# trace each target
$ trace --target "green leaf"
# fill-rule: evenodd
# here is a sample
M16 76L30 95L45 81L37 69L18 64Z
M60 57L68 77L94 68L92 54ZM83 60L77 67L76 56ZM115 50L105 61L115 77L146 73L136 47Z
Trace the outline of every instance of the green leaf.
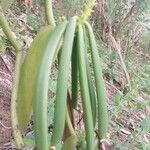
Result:
M23 138L23 140L26 146L29 148L35 147L35 139L33 134L29 135L28 135Z
M0 3L1 6L4 11L5 11L10 7L14 0L1 0Z
M48 26L42 28L36 37L33 41L30 48L29 49L22 65L21 70L19 85L18 93L17 106L17 112L19 124L21 128L25 128L30 118L32 111L33 104L35 93L36 85L36 81L39 70L39 68L44 51L46 48L48 41L51 36L52 29Z
M67 138L63 146L62 150L76 150L76 146L77 142L76 139L72 136L71 136Z
M114 96L114 104L115 106L119 106L121 101L122 94L118 93Z

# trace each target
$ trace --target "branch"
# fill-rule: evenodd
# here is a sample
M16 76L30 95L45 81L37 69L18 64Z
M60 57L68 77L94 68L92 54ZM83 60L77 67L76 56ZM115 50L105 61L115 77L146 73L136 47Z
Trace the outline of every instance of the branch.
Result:
M115 89L119 94L123 95L123 93L116 87L112 84L110 83L106 80L105 79L105 83Z
M0 7L0 26L2 27L3 31L7 37L8 39L11 43L14 48L15 48L16 52L18 52L19 51L21 46L20 46L16 40L16 38L14 34L11 30L9 26L9 24L4 15L3 14L1 6Z
M18 51L16 57L15 72L15 74L13 86L11 100L11 119L13 134L16 144L19 150L20 149L24 146L24 145L21 133L19 129L17 114L16 109L16 105L18 89L20 76L20 72L22 57L22 51Z

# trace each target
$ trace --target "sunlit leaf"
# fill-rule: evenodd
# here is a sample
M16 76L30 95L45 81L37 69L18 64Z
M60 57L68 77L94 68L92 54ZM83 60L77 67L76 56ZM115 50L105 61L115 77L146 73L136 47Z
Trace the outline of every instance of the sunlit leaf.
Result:
M36 80L40 64L44 49L45 49L49 38L51 34L52 29L49 27L44 27L38 34L36 38L34 40L30 48L27 53L27 56L26 56L21 68L20 82L19 86L17 104L17 111L19 124L21 128L24 128L27 124L28 121L30 117L31 116L33 103L36 83Z

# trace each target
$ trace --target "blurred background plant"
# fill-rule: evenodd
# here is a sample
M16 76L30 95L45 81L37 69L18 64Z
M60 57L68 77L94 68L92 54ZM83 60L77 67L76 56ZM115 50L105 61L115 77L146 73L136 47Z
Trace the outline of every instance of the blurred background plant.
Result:
M109 140L114 150L126 150L131 149L146 150L150 150L150 117L149 119L150 111L150 68L150 0L97 0L96 4L94 8L94 12L90 18L91 23L96 36L100 55L103 61L103 71L107 89L108 96L109 124L110 131ZM34 0L30 7L25 7L24 3L19 0L15 2L7 12L6 15L10 21L13 30L16 34L20 32L23 38L18 38L22 43L24 45L28 47L39 28L41 24L45 24L43 15L39 13L43 5L42 1ZM86 1L84 0L53 0L56 20L58 22L60 14L69 18L74 14L81 11ZM0 53L2 53L6 48L11 46L0 30ZM30 147L34 146L34 137L31 128L31 134L27 134L25 138L26 144ZM76 113L79 115L77 130L80 130L82 125L82 112L79 107ZM55 78L49 88L52 93L55 93L56 83ZM53 118L53 103L50 103L48 111L50 116L49 118Z

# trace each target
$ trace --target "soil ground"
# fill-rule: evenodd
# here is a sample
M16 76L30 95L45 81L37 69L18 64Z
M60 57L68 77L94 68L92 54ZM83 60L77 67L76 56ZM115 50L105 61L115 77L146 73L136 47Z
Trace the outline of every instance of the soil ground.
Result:
M10 141L11 137L11 128L10 111L10 102L11 96L12 80L12 74L14 67L14 59L11 55L10 51L8 50L6 50L6 52L4 54L0 55L0 149L3 149L4 144L5 144Z

